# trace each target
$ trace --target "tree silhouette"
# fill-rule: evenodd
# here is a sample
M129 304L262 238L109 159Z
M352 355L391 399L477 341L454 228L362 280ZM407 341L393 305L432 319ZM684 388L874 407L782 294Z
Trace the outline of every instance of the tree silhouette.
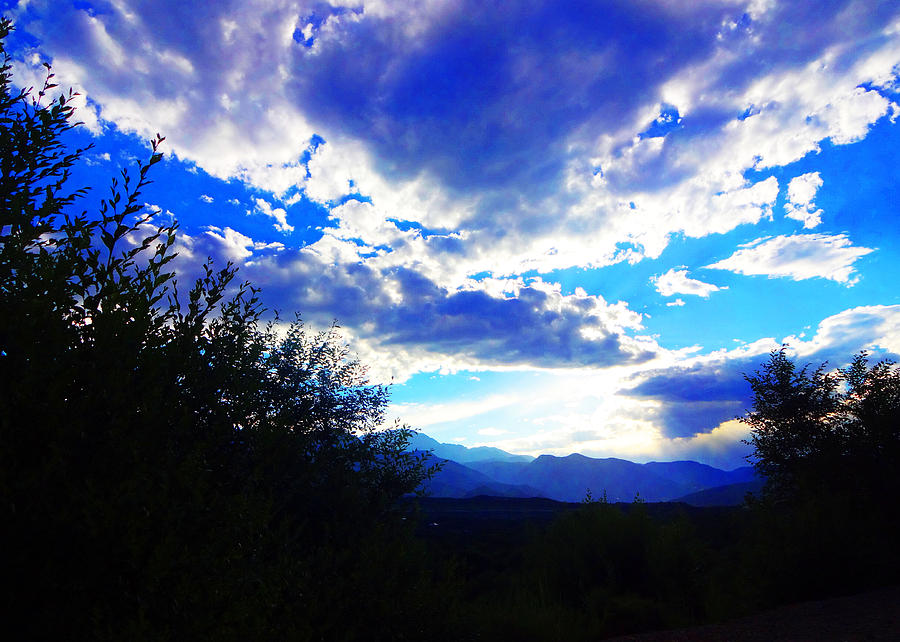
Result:
M754 374L745 375L754 395L753 408L742 420L752 428L749 443L755 449L750 459L767 481L767 489L771 494L785 496L802 489L814 493L852 487L860 491L873 491L879 485L897 486L897 466L900 461L900 371L892 361L886 360L869 367L867 353L862 352L855 356L848 367L829 372L825 363L812 370L809 364L799 368L786 354L786 346L769 354L769 359Z
M896 539L898 516L892 507L900 487L900 414L900 373L895 363L885 360L870 366L865 351L855 355L848 367L829 370L826 365L797 367L782 348L773 352L759 370L746 377L754 393L754 408L743 420L751 426L752 461L767 481L761 501L752 502L751 520L741 548L744 584L756 595L752 601L763 606L860 590L879 584L896 582L900 568Z
M415 489L429 472L422 457L406 451L410 430L402 426L381 430L389 391L366 382L365 371L332 329L311 335L298 319L284 327L263 323L258 291L249 283L236 283L232 264L216 269L208 262L189 290L180 292L172 270L178 224L158 224L140 200L163 137L151 141L152 154L134 176L123 170L96 213L72 211L87 190L69 188L70 172L87 149L69 150L64 137L75 125L71 91L50 99L56 87L49 67L41 90L13 90L10 57L2 46L12 24L0 20L0 505L3 534L3 603L30 637L113 639L228 639L328 637L327 631L347 625L348 609L367 612L346 599L357 591L377 594L376 586L412 564L397 547L389 511L398 497ZM371 598L369 611L391 599L399 612L413 584L399 584L394 595Z

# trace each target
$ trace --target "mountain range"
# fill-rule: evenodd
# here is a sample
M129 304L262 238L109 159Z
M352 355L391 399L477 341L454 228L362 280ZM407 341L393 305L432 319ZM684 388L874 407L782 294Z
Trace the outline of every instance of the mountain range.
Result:
M513 454L491 447L468 448L461 445L441 443L419 432L411 440L410 449L430 452L431 456L444 462L441 470L421 488L429 496L462 498L483 495L506 497L544 497L558 501L575 502L584 500L589 493L595 500L605 496L609 502L631 502L637 497L647 501L681 501L696 505L723 505L740 503L745 493L760 490L762 482L751 467L747 466L727 471L693 461L655 462L640 464L618 458L592 458L577 453L562 457L543 455L536 458Z

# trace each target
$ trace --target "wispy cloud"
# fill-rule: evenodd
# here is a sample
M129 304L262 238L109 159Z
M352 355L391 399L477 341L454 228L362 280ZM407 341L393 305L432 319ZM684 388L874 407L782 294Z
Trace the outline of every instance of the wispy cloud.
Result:
M493 427L486 427L488 428L479 429L477 432L478 435L490 437L500 436L504 435L511 434L511 431L505 429L501 429Z
M457 401L447 403L429 404L395 404L392 408L392 413L411 425L423 428L466 419L491 411L503 408L515 403L515 399L506 395L492 395L481 399Z
M762 238L745 245L729 257L705 267L712 269L726 270L745 275L764 275L771 278L782 277L798 280L817 278L824 278L851 286L858 281L853 264L860 258L874 251L872 248L854 246L846 235L808 234Z

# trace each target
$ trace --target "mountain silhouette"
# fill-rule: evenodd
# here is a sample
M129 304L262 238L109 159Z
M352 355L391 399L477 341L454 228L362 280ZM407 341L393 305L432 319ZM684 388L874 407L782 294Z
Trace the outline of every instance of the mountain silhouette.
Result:
M512 454L494 447L478 447L470 448L457 444L448 444L439 442L423 433L415 433L410 441L409 447L411 450L430 451L438 458L450 460L463 464L480 461L493 461L526 462L533 460L531 456Z
M750 466L727 471L693 461L653 462L642 464L615 458L592 458L577 453L562 457L545 454L533 459L492 448L469 448L459 445L442 444L419 432L414 442L417 447L425 446L435 456L446 461L443 468L423 489L433 497L464 497L476 495L489 495L505 497L544 497L565 502L583 501L589 491L594 500L605 496L609 502L631 502L638 496L645 501L671 501L703 491L738 484L759 483L755 474ZM739 503L744 493L734 490L730 493L692 498L692 501ZM738 494L740 499L733 501Z

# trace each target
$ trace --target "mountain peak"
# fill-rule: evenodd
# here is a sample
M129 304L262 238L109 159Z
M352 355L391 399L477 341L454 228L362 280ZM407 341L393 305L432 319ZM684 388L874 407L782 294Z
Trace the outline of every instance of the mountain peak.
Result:
M430 451L437 457L450 460L464 464L475 462L488 461L531 462L534 457L510 453L494 447L483 446L473 447L467 447L460 444L452 444L442 443L423 433L415 433L410 441L409 449Z
M728 472L692 461L638 463L616 458L594 458L578 453L559 456L544 454L534 459L514 460L499 460L494 452L492 457L468 461L463 466L471 469L469 473L452 466L438 473L438 483L431 487L438 493L442 482L446 488L453 488L454 496L465 496L470 492L481 494L491 493L508 496L542 496L560 501L575 502L583 500L589 492L594 497L606 496L611 502L631 502L638 495L647 501L668 501L700 491L730 484L753 482L752 470L741 470ZM466 456L478 455L479 449L469 449L459 446L444 445ZM444 457L448 449L434 450L435 454Z

